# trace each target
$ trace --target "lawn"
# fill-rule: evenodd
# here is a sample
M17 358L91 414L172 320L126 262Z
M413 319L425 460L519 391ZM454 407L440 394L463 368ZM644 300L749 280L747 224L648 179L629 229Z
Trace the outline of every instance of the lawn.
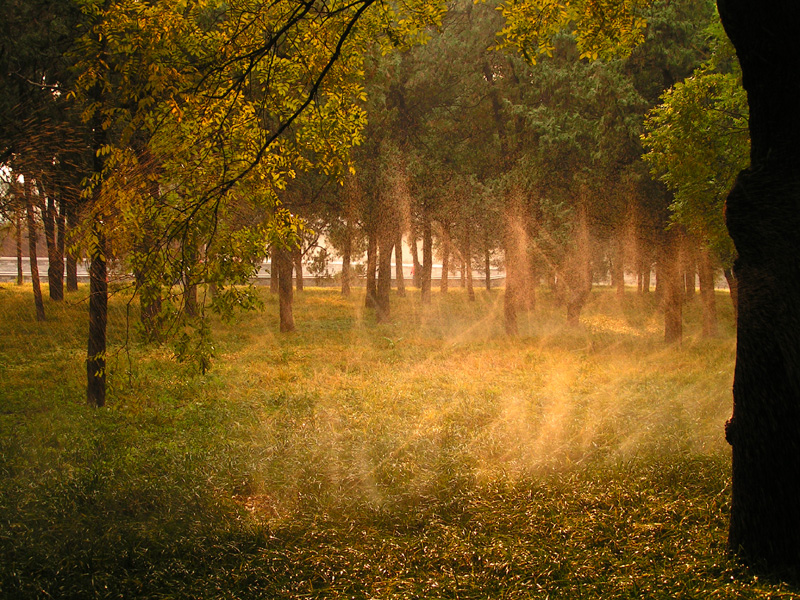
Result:
M502 292L479 293L473 303L458 288L424 306L416 293L392 300L392 323L378 326L358 293L345 300L333 289L308 289L296 296L296 334L277 334L277 299L263 289L264 311L241 314L234 323L215 323L215 359L209 374L173 360L171 348L141 345L134 331L135 310L123 292L111 299L109 397L105 409L89 409L84 401L86 309L84 289L60 305L47 303L48 322L35 323L30 287L1 284L0 303L0 598L786 598L799 597L786 585L761 580L729 561L725 553L730 481L729 453L722 430L730 411L735 342L729 298L719 294L720 337L701 340L699 299L686 305L684 344L666 347L654 301L629 292L621 307L610 290L596 290L577 330L565 327L564 311L543 291L535 311L522 316L518 338L503 335Z

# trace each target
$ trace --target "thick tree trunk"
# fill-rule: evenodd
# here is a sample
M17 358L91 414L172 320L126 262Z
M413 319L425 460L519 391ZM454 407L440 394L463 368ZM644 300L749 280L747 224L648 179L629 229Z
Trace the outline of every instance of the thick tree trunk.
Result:
M283 248L277 247L273 249L273 266L276 267L277 272L279 303L279 330L284 333L295 331L295 323L293 315L293 294L292 275L293 269L292 252Z
M800 93L800 54L797 49L797 32L800 28L800 7L796 2L778 1L718 0L719 14L739 56L750 109L751 167L740 173L726 203L726 223L739 255L733 269L738 283L738 316L736 364L733 388L733 414L725 431L732 446L733 481L729 549L758 569L796 578L800 575L800 411L800 260L800 144L800 111L796 110Z
M22 209L19 205L15 210L15 220L17 273L16 284L19 286L23 285L24 281L23 266L22 240Z
M717 323L716 300L714 285L714 270L710 252L707 248L702 248L699 255L698 268L700 284L700 293L702 301L703 317L703 323L702 336L708 338L717 336Z
M302 259L303 255L301 250L298 248L293 251L292 255L294 266L295 281L296 291L301 292L304 290L304 280Z
M29 257L31 278L33 289L36 312L36 317L38 321L45 321L45 315L39 275L36 244L37 234L31 186L26 179L25 186L26 207L29 247Z
M377 286L376 280L377 260L377 233L373 230L368 233L367 263L366 272L366 285L365 306L368 308L376 308Z
M451 247L449 228L443 225L442 228L442 269L440 283L440 291L447 294L449 287L450 257L451 256L450 245Z
M77 272L77 265L78 259L73 250L67 248L66 253L66 288L67 292L72 292L77 291L78 287ZM67 202L66 213L67 230L72 233L77 226L77 208L74 202Z
M423 261L421 267L420 281L421 299L424 304L429 304L431 301L431 286L432 264L432 226L431 221L426 211L423 217Z
M397 295L400 297L405 297L405 283L403 267L402 233L399 230L396 237L394 248L395 256L395 267L397 291Z

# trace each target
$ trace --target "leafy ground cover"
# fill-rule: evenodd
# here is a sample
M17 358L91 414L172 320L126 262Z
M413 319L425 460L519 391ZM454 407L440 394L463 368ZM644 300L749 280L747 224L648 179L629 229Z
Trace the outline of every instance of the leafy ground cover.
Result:
M415 294L393 300L393 323L379 326L362 308L363 298L344 299L333 289L308 289L296 299L297 334L278 335L276 300L264 289L265 311L242 315L235 324L216 324L215 366L206 376L172 360L170 348L140 345L125 325L126 301L122 293L112 300L109 406L96 411L84 406L85 290L62 305L48 304L48 322L35 323L29 288L1 285L0 296L0 598L800 598L785 584L763 581L728 560L724 551L729 495L729 452L721 432L729 411L735 341L728 299L720 296L721 334L716 340L699 338L699 305L686 307L686 335L682 346L664 346L657 310L631 293L621 308L610 291L597 291L577 331L564 327L562 311L544 293L536 310L523 318L520 337L503 336L501 293L481 293L473 304L458 289L423 307Z

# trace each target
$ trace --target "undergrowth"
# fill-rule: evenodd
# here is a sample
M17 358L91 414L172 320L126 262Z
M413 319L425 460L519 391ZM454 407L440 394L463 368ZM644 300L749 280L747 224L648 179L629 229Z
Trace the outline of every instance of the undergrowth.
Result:
M800 598L784 584L762 581L729 560L724 552L729 500L729 451L721 434L729 409L735 338L728 300L720 294L720 337L701 340L699 305L687 304L683 345L666 347L661 340L660 317L651 300L629 293L622 307L608 290L596 292L577 329L566 328L562 312L544 292L535 310L522 317L519 337L503 336L501 292L480 293L473 303L458 289L425 307L414 292L392 301L392 323L377 325L358 294L346 300L335 290L310 289L296 296L296 334L277 334L277 300L263 289L264 312L244 314L233 324L215 323L215 368L205 376L173 360L170 348L141 345L125 326L126 300L121 294L111 304L108 407L96 411L84 405L85 289L61 304L47 303L48 321L36 324L29 289L3 284L0 297L0 598Z

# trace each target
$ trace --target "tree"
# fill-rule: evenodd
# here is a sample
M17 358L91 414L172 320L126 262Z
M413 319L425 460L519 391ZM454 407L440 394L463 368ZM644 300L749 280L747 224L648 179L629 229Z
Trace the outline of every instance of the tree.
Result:
M756 4L742 0L718 0L719 15L738 55L749 106L750 166L740 172L726 202L726 223L738 253L734 269L739 285L739 301L736 364L733 388L733 414L726 427L726 436L732 447L733 482L730 532L728 542L730 550L750 564L773 573L797 577L800 572L800 503L796 502L800 478L800 326L800 213L797 209L800 198L800 148L797 143L800 129L796 100L798 96L800 63L795 34L800 26L800 8L795 3L771 1Z
M723 205L738 173L746 166L750 143L747 127L748 112L746 98L737 61L718 23L710 29L713 52L711 57L690 77L674 86L663 95L663 103L649 112L645 123L646 133L642 139L647 152L644 157L653 171L675 194L670 207L672 221L685 227L704 247L714 253L722 265L730 284L733 302L736 307L735 282L729 273L736 254L724 223ZM701 273L708 289L708 260L704 257Z

